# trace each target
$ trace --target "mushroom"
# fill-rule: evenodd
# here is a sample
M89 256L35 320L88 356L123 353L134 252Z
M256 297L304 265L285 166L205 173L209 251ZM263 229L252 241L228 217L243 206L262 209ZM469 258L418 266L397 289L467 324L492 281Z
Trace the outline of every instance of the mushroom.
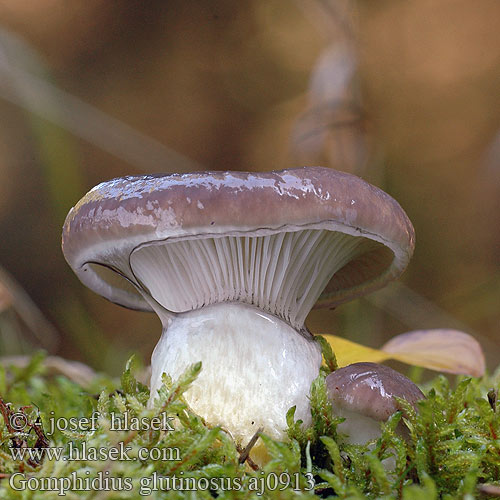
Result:
M409 379L395 370L380 364L368 362L358 362L339 369L329 374L326 378L327 391L335 414L346 419L336 427L339 432L345 435L348 443L355 444L363 444L381 436L380 422L385 422L397 411L402 410L396 398L405 399L417 410L417 402L425 397L417 386ZM401 421L396 428L404 437L408 431Z
M261 426L269 436L283 439L287 409L296 405L296 416L307 424L310 420L308 396L311 382L319 373L322 352L303 322L311 309L322 295L322 306L332 307L385 285L404 271L414 249L413 227L399 204L381 190L352 175L314 166L265 173L218 172L140 176L119 178L96 186L68 213L63 230L63 250L66 260L84 284L111 301L130 308L156 312L163 323L163 333L152 355L151 405L157 396L164 372L176 379L190 364L202 360L202 371L185 395L190 407L212 425L221 425L239 444L247 442Z

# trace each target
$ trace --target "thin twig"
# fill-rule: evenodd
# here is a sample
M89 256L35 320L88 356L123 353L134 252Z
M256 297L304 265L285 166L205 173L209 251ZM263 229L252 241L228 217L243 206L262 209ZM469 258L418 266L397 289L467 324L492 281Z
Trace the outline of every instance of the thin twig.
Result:
M263 427L260 427L255 433L241 453L239 457L239 463L243 463L248 460L249 460L249 454L252 448L253 448L257 441L260 436L260 433L264 431Z

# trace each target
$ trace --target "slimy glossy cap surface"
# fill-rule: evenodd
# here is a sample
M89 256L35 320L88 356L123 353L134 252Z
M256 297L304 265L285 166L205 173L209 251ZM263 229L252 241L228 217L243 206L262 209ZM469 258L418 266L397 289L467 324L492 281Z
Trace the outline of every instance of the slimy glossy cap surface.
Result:
M328 375L326 379L327 389L333 405L338 408L363 415L377 421L385 421L400 408L395 397L406 400L415 407L417 402L425 397L417 386L409 379L395 370L380 364L365 362L360 362L343 367Z

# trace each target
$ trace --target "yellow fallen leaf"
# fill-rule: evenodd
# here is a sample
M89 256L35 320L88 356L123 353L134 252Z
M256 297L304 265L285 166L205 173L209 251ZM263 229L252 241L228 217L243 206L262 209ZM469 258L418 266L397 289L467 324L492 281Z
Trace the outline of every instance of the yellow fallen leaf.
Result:
M456 330L442 329L434 329L408 332L395 337L388 342L380 349L369 348L346 339L329 334L323 335L330 344L336 356L339 368L357 362L367 361L379 363L391 359L397 360L407 364L444 372L469 375L478 377L483 375L485 371L485 361L483 352L479 343L470 335Z
M337 336L329 334L323 334L322 336L327 340L332 347L336 357L339 368L354 363L364 361L368 361L380 363L392 357L390 354L376 349L367 347Z

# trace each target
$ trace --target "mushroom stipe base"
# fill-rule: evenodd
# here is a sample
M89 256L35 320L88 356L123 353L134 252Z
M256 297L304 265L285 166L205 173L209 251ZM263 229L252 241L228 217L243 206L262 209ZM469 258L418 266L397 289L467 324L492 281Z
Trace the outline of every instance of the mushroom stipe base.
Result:
M194 412L203 416L208 424L219 425L229 432L238 444L245 445L259 427L263 427L265 433L276 439L283 439L285 435L287 410L296 405L296 418L303 420L306 425L310 423L309 394L311 383L318 376L322 360L320 345L311 337L307 338L281 320L253 306L234 302L217 304L176 316L165 328L152 356L151 405L162 383L162 373L166 373L176 380L193 362L202 361L202 371L185 395L186 400Z

